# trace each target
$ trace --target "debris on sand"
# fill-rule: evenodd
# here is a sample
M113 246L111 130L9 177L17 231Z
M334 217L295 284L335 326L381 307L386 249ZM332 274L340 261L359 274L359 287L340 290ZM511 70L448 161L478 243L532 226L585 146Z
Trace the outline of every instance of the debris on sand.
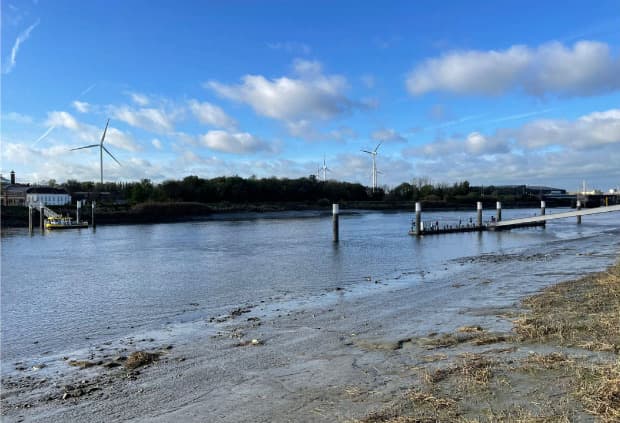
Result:
M83 369L95 366L97 363L93 361L83 360L72 360L68 361L69 366L78 367L82 369Z
M155 361L159 358L160 353L151 353L143 351L136 351L129 356L124 364L127 369L134 369L151 363Z
M255 346L264 345L264 342L260 340L256 339L251 339L253 340L246 341L242 341L236 344L235 346L239 347L248 346Z

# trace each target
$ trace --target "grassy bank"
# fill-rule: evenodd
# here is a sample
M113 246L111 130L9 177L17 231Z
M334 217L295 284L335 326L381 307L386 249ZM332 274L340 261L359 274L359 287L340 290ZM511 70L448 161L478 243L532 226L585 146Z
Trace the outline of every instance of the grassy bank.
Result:
M391 404L361 420L366 423L383 422L567 422L588 420L594 417L597 422L620 422L620 261L606 271L553 286L523 301L524 314L515 318L513 333L491 334L480 327L463 327L453 334L417 340L418 344L425 346L429 351L426 362L411 370L418 375L418 383Z

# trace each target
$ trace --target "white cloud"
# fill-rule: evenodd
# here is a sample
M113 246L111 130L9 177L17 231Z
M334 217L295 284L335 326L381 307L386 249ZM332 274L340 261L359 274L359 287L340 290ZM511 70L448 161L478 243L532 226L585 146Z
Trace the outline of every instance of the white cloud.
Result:
M76 131L82 128L80 124L77 121L70 113L62 111L53 111L48 113L48 118L45 125L57 127L62 127Z
M41 20L37 20L34 24L27 28L26 30L19 34L11 50L11 54L3 72L3 73L7 74L12 71L16 64L16 60L21 44L27 40L30 36L31 32L39 25L40 21Z
M335 179L353 181L360 183L366 186L371 186L372 182L372 159L366 154L360 152L359 154L339 154L330 166L333 172L332 175ZM377 170L382 173L378 173L378 186L386 185L394 186L403 182L409 180L413 177L413 166L410 160L379 154L376 159Z
M153 108L140 108L136 109L126 106L110 106L109 110L113 117L122 121L132 126L141 128L154 133L169 133L173 131L174 127L174 119L180 111L165 111L161 109Z
M81 113L87 113L90 111L90 107L89 103L76 100L72 102L72 105L76 110L77 111Z
M280 50L284 51L288 53L297 54L308 54L311 52L311 48L306 44L298 42L290 41L285 42L281 42L267 43L268 48L275 50Z
M190 100L188 104L191 111L198 119L202 123L210 125L219 128L234 129L237 125L236 121L229 116L219 107L208 102L203 102L201 103L196 100Z
M259 139L248 133L232 133L220 130L214 130L208 132L200 137L200 140L203 145L211 149L222 152L235 154L254 153L261 151L271 151L272 149L269 144Z
M357 133L351 127L345 126L341 126L335 129L334 129L329 132L329 136L335 140L341 142L345 142L356 137L357 137Z
M427 60L413 69L407 77L407 88L411 94L418 95L433 91L441 91L465 94L497 95L517 88L531 95L542 96L549 94L564 96L587 96L620 89L620 58L612 56L608 44L591 41L579 41L570 48L556 42L542 45L536 48L517 45L503 51L459 51L447 53L440 57Z
M2 119L4 119L20 124L29 124L33 122L33 118L30 116L23 114L15 112L10 112L2 115Z
M129 92L131 93L128 93L132 100L132 101L138 105L143 107L149 105L150 102L149 97L143 94L133 92Z
M317 141L322 139L325 137L316 129L311 121L304 119L299 120L287 122L286 125L288 132L291 136L299 138L310 141Z
M54 111L48 113L48 118L45 123L50 127L48 134L54 128L64 128L69 130L81 140L90 143L99 143L103 132L103 127L101 128L91 125L82 123L78 121L70 113L62 111ZM111 145L130 151L137 151L141 149L137 145L132 136L112 126L109 126L107 132L105 141ZM44 137L43 135L37 142Z
M439 140L417 147L406 149L404 153L406 156L417 157L423 157L433 159L438 159L448 156L471 157L502 154L510 152L510 146L509 142L496 136L489 137L477 132L472 132L463 139L453 139Z
M331 130L324 127L318 127L311 121L304 119L300 119L302 120L287 122L286 125L289 135L307 141L315 142L326 141L331 141L344 142L357 136L356 132L351 128L347 126L339 126Z
M516 130L503 132L503 136L511 136L518 140L519 144L527 149L544 148L550 146L564 146L579 149L585 149L605 144L620 144L620 109L612 109L604 112L594 112L581 117L575 121L545 119L531 122Z
M295 59L293 63L293 69L295 73L303 77L307 77L312 78L321 75L322 71L322 64L317 61L313 61L302 59Z
M561 119L540 119L529 122L517 128L498 129L492 135L487 135L476 132L472 132L462 139L451 139L439 140L416 147L405 150L405 156L435 158L446 156L476 156L512 153L522 154L524 152L529 155L537 151L547 151L551 147L558 148L563 151L582 151L588 149L595 149L601 146L615 144L620 144L620 109L612 109L607 111L590 113L572 121Z
M295 71L299 74L300 78L282 77L270 80L260 75L247 75L242 78L242 83L238 85L227 85L214 81L210 81L204 85L211 89L221 96L236 101L247 104L254 109L257 114L286 122L302 120L321 120L330 119L343 114L352 108L354 103L346 97L345 92L348 87L346 79L338 75L322 75L320 63L298 60L294 64Z
M151 142L152 145L158 150L162 150L163 146L160 140L158 139L153 139Z
M582 178L596 182L617 180L620 175L620 129L620 108L605 111L590 113L574 120L552 119L541 119L529 122L517 128L499 129L489 136L475 131L460 139L439 140L403 151L403 155L415 159L416 173L447 181L467 179L479 183L519 183L557 185L571 188Z
M407 142L407 139L399 133L393 129L389 128L384 128L379 130L375 131L371 134L371 138L376 141L385 142Z
M505 153L510 151L508 143L494 137L488 137L478 132L474 132L467 135L465 142L465 150L470 154L478 156L481 155L489 155Z
M141 150L141 149L135 142L133 138L130 134L124 132L114 127L110 126L108 129L105 140L105 142L116 147L126 150L134 152Z

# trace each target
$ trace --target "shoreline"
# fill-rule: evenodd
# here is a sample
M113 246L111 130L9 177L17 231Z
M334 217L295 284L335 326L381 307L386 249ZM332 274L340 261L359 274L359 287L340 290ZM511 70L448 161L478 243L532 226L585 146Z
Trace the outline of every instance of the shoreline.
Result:
M22 375L3 379L2 409L3 421L191 421L203 421L205 417L220 421L287 421L292 420L333 421L390 421L409 412L402 398L413 398L416 405L453 404L447 409L454 411L455 401L432 390L424 392L429 380L445 377L434 384L447 383L467 366L477 376L480 369L495 368L488 363L511 360L526 364L531 351L547 359L558 347L550 343L532 344L513 343L513 319L524 316L522 304L493 300L494 294L481 304L455 302L451 313L437 314L430 307L443 297L445 288L476 298L481 287L492 286L500 282L501 274L495 282L484 279L470 286L421 285L414 291L425 298L419 305L407 298L410 288L384 280L358 296L344 289L327 293L322 302L287 307L281 303L253 304L231 310L227 315L206 317L182 329L180 338L125 338L108 350L98 351L102 346L94 346L82 356L66 358L62 377L27 363ZM131 369L125 365L128 356L136 350L158 355L144 366ZM597 355L570 347L559 358L588 354L589 359L604 359L609 352Z
M97 225L137 224L176 223L233 218L240 215L259 218L271 215L299 213L302 217L308 213L315 213L319 216L331 215L331 204L325 205L301 203L214 204L208 203L142 203L130 208L109 207L97 210L95 217ZM340 214L346 214L364 212L414 212L414 202L344 202L340 204ZM2 228L13 228L28 227L28 207L14 207L1 207L2 217L0 221ZM424 212L461 211L470 211L474 213L476 209L476 203L467 204L457 203L427 202L422 201L422 205ZM519 202L513 204L507 203L502 205L504 210L516 209L539 208L539 202ZM75 217L75 207L63 207L56 210L62 214ZM495 201L486 201L484 205L486 210L495 210ZM90 210L86 209L82 218L89 221L91 217ZM550 202L546 208L551 210L554 206ZM35 228L38 221L38 217L35 222Z

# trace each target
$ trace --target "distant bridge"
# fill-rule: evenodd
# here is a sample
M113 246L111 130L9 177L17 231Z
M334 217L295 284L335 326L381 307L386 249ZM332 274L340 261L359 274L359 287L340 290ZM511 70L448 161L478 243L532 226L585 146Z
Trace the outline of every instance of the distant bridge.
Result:
M615 205L613 206L602 207L566 212L558 213L508 220L490 224L486 229L493 230L503 230L521 227L534 226L542 224L548 220L567 218L604 213L611 212L616 212L620 211L620 205Z

